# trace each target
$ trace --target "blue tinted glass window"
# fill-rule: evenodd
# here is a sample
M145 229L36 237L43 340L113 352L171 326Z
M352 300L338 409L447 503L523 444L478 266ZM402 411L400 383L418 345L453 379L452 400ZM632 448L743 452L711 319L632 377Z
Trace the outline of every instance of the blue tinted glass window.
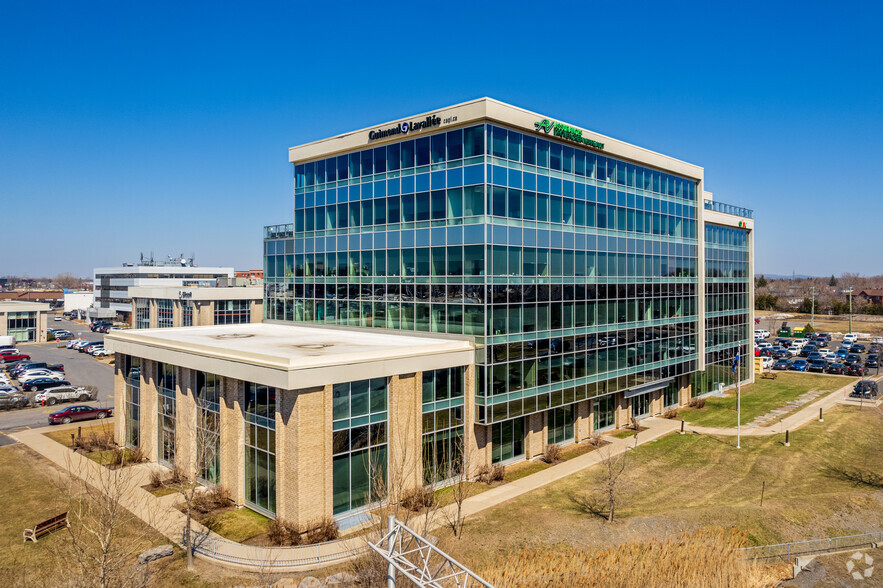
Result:
M484 127L480 125L465 129L464 134L464 157L472 157L484 154Z
M416 194L416 220L420 221L429 220L430 218L430 196L429 192L421 192Z
M413 139L401 143L401 168L406 169L414 167L415 161L415 153L414 151L415 147Z
M536 165L540 167L549 168L549 142L543 139L537 139L537 161Z
M521 162L521 133L513 131L508 131L508 158L511 160Z
M329 182L336 181L337 175L336 161L333 157L329 159L322 161L325 165L326 171L326 181Z
M446 140L445 134L441 133L431 137L431 163L437 163L444 162L446 153Z
M460 159L463 157L463 131L458 129L458 130L448 132L446 135L447 151L447 160L450 161Z
M362 175L369 175L373 174L373 150L369 149L361 152L361 159Z
M358 178L361 174L361 159L360 155L357 151L356 153L351 153L349 157L349 177L354 178Z
M416 166L422 166L430 164L430 140L427 136L416 140L415 144L416 146Z
M536 164L536 138L528 135L523 135L522 139L523 157L523 162L527 164L534 165Z
M497 157L503 158L507 158L507 132L505 128L493 127L493 137L492 154Z
M394 171L400 169L400 144L396 143L387 146L387 167L388 171Z
M348 161L349 159L347 155L342 155L337 158L337 174L338 180L344 180L348 178Z
M374 149L374 167L375 173L385 173L387 168L386 167L386 146L380 147Z
M562 171L569 173L573 173L573 163L574 149L570 147L565 146L563 149L562 158Z
M562 147L559 143L552 142L550 145L550 168L554 170L561 170Z

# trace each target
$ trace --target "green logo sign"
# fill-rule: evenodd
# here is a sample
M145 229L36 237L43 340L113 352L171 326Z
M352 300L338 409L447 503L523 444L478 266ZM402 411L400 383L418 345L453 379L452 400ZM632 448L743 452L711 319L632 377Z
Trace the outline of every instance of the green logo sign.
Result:
M544 119L535 123L536 130L548 133L552 131L553 135L564 139L602 150L604 149L604 144L587 138L583 137L582 130L560 123L556 123L548 119Z

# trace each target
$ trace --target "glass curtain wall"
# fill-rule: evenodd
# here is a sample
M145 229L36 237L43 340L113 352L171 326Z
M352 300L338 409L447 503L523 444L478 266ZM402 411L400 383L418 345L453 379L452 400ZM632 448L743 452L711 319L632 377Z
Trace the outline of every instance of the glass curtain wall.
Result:
M217 375L196 370L195 375L196 382L195 397L197 412L197 425L196 429L197 437L197 465L199 469L199 478L204 482L210 484L220 484L220 379Z
M700 395L716 391L722 386L726 388L736 384L737 373L732 369L736 354L740 354L741 373L743 382L749 378L748 352L751 334L749 288L749 230L710 224L705 225L706 279L705 293L706 307L705 327L706 331L706 369L692 375L693 395Z
M365 506L376 501L386 494L388 458L387 453L387 406L388 378L375 378L333 385L333 511L335 515Z
M422 439L423 455L422 462L424 482L428 484L440 482L453 477L460 473L464 427L463 413L465 382L465 367L459 367L422 372Z
M524 441L524 419L523 418L512 419L492 425L492 459L493 463L505 462L519 457L523 457L524 453L523 443Z
M157 363L156 381L158 398L158 425L157 429L158 439L158 458L160 462L168 467L174 467L176 451L176 377L175 366L163 363Z
M275 423L277 392L275 388L246 382L245 399L246 403L245 412L245 501L251 508L274 515L276 507L276 454Z
M615 400L612 395L608 395L596 398L593 402L593 432L609 430L615 427Z
M150 327L150 315L149 304L147 300L135 300L135 329L145 329Z
M188 300L184 300L181 302L182 316L182 326L186 327L193 325L193 303Z
M125 424L125 444L130 447L140 446L140 380L141 372L140 357L123 356L123 373L125 384L126 419Z
M169 299L161 299L157 301L157 328L173 328L173 315L174 301Z
M574 405L568 405L563 407L553 409L548 412L547 432L547 442L550 444L561 444L574 440Z
M248 300L229 300L225 301L215 301L214 320L215 325L238 324L245 324L250 323L250 312L251 302Z
M10 312L7 316L7 335L15 337L16 342L27 342L36 340L37 316L37 312Z

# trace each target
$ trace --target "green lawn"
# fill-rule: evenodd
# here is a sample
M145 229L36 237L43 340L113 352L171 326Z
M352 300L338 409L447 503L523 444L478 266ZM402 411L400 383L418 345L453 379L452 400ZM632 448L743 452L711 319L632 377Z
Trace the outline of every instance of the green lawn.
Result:
M846 378L818 374L791 372L778 372L778 377L774 380L758 378L754 384L743 386L741 408L743 425L750 423L757 417L784 406L790 401L811 390L834 391L849 383ZM684 408L679 411L679 416L688 422L698 426L719 427L735 427L737 407L736 389L728 390L727 397L707 397L705 407L701 409Z
M247 508L231 509L221 513L209 516L203 523L220 535L232 541L241 542L261 534L267 530L268 518Z
M617 519L612 525L581 507L580 499L603 485L603 467L593 467L468 518L463 540L453 540L448 532L440 532L443 549L472 569L478 569L501 554L542 547L579 547L666 536L687 529L718 527L741 529L753 544L766 544L873 531L883 526L879 487L858 485L834 470L843 466L874 472L883 471L883 445L879 444L883 413L867 408L839 407L826 414L824 423L813 422L792 433L791 447L785 448L780 435L743 438L740 451L732 437L672 434L631 450L617 509ZM765 504L759 505L762 489Z

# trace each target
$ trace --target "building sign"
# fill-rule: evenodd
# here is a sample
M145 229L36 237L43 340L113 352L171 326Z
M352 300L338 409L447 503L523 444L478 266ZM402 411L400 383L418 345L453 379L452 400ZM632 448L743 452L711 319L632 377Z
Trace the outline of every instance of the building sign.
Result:
M441 124L441 119L435 115L431 115L420 121L412 122L403 122L393 127L386 129L373 130L369 132L369 140L374 140L417 131L437 126Z
M583 137L582 130L560 123L556 123L548 119L543 120L535 123L536 131L541 130L548 134L551 130L554 136L598 149L603 150L605 144Z

